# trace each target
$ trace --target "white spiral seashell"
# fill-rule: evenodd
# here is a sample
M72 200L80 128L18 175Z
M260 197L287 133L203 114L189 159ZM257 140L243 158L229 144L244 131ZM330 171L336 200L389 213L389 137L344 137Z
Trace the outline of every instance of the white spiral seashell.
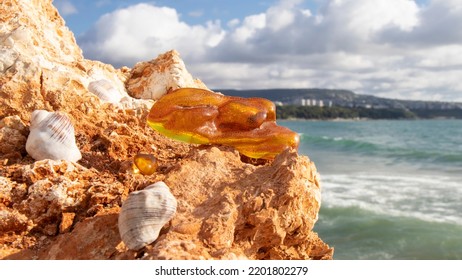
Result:
M49 112L45 110L34 110L31 115L30 126L30 130L37 128L38 124L40 124L45 118L49 116L50 112Z
M122 96L118 90L112 85L110 81L103 79L95 81L91 82L90 82L88 86L88 90L99 97L103 102L116 103L117 103L121 100Z
M35 110L31 116L30 132L26 144L26 150L30 156L36 160L48 159L57 160L66 160L74 162L78 161L82 156L76 144L73 125L68 117L64 113L58 112L53 112L51 113L44 110Z
M129 249L137 250L155 241L158 237L160 231L165 224L172 219L176 211L177 203L176 199L171 193L167 185L163 182L158 182L139 191L132 192L122 206L118 221L119 232L122 240Z

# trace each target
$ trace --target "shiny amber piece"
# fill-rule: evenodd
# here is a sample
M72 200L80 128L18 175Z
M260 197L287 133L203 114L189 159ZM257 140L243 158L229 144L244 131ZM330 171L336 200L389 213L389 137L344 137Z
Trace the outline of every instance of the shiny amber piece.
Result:
M299 135L287 128L276 125L275 105L271 101L261 98L245 98L226 96L202 89L190 88L182 88L165 95L154 104L148 116L148 124L157 131L173 139L196 144L221 144L235 147L238 151L247 156L253 158L271 159L289 147L297 148L299 143Z
M153 155L147 154L137 154L134 158L134 164L141 174L146 175L150 175L154 173L158 167L157 160Z

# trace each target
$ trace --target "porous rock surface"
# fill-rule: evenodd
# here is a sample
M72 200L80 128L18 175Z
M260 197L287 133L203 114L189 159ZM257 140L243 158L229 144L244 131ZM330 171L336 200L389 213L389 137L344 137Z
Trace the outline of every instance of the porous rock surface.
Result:
M320 184L314 163L308 157L297 155L296 151L285 151L273 161L260 165L247 164L234 149L228 147L190 145L165 138L146 126L146 115L154 101L131 98L130 88L135 86L138 93L147 91L155 71L148 70L151 64L157 69L173 69L178 66L167 65L159 67L161 63L182 65L174 51L159 56L156 62L141 63L132 70L126 67L118 69L100 62L85 60L72 35L50 0L3 0L0 8L0 259L331 259L334 251L312 231L320 206ZM157 240L139 251L129 250L120 239L117 223L120 208L129 193L161 180L167 184L178 201L177 213L171 221L163 227ZM30 115L36 109L65 112L71 119L75 128L77 144L84 157L76 163L50 160L34 161L27 153L24 146L29 133ZM88 83L100 79L110 80L124 97L120 103L103 103L87 89ZM132 159L138 153L151 153L159 159L159 168L153 175L145 176L133 172ZM185 69L172 73L183 78L162 79L172 81L191 81L187 86L206 87L199 80L191 80ZM178 84L164 88L165 94L170 88L186 86ZM173 72L169 70L161 75L166 77Z
M127 88L132 96L136 98L149 99L158 99L168 91L187 87L208 89L199 79L194 79L190 73L188 72L184 63L181 59L178 52L173 50L157 56L157 58L147 62L140 62L135 65L131 71L129 79L127 81Z

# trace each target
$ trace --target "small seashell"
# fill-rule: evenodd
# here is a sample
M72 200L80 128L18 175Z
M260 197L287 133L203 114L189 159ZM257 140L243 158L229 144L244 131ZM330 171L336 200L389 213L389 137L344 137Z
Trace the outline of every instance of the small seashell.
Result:
M157 165L157 160L153 155L149 154L137 154L134 158L134 169L140 173L144 175L151 175L156 171L158 164Z
M90 82L88 86L88 90L99 97L103 102L116 103L117 103L121 100L122 96L118 90L112 85L110 81L103 79L95 81L91 82Z
M158 182L138 191L132 192L125 201L122 206L119 216L118 222L119 232L122 240L129 249L137 250L155 241L158 237L160 231L165 224L172 219L176 211L177 203L176 199L171 193L167 185L163 182Z
M44 110L35 110L31 116L30 132L26 144L26 150L30 156L36 160L48 159L57 160L66 160L75 162L81 159L81 154L76 144L73 125L68 117L63 112L48 112Z
M31 122L30 129L31 130L37 128L38 124L40 124L42 120L49 116L50 112L49 112L45 110L36 110L32 112L31 117L30 124Z

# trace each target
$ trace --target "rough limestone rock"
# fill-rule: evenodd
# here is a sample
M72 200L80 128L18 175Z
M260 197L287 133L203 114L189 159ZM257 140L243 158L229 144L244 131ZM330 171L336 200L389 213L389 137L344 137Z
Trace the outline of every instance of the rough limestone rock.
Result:
M184 63L180 57L178 52L173 50L160 55L154 60L147 62L140 62L135 65L131 72L130 78L127 82L127 88L131 96L138 98L156 100L169 91L187 87L208 89L199 79L194 79L190 73L188 72Z
M206 87L183 71L154 71L159 63L164 63L163 69L175 69L181 64L177 53L173 51L159 56L156 60L139 64L132 70L127 68L117 69L103 63L84 59L80 49L50 0L3 0L0 6L0 248L0 259L331 259L334 251L312 231L320 206L320 182L314 163L307 157L288 150L271 161L257 166L247 162L231 147L187 145L164 137L146 126L146 117L153 101L132 98L127 92L147 93L152 90L151 81L178 81L173 85L162 84L163 94L176 87L189 86ZM121 240L118 230L117 221L121 206L129 194L161 180L167 184L178 201L177 212L171 221L165 225L156 241L137 251L129 250ZM29 131L31 112L37 109L66 112L74 124L77 144L83 157L77 162L47 160L35 161L27 154L24 147ZM97 96L88 91L88 83L102 79L108 80L125 97L118 103L101 102ZM145 176L132 171L133 157L139 153L153 154L158 160L159 167L153 175ZM189 82L184 84L178 83L182 79Z

